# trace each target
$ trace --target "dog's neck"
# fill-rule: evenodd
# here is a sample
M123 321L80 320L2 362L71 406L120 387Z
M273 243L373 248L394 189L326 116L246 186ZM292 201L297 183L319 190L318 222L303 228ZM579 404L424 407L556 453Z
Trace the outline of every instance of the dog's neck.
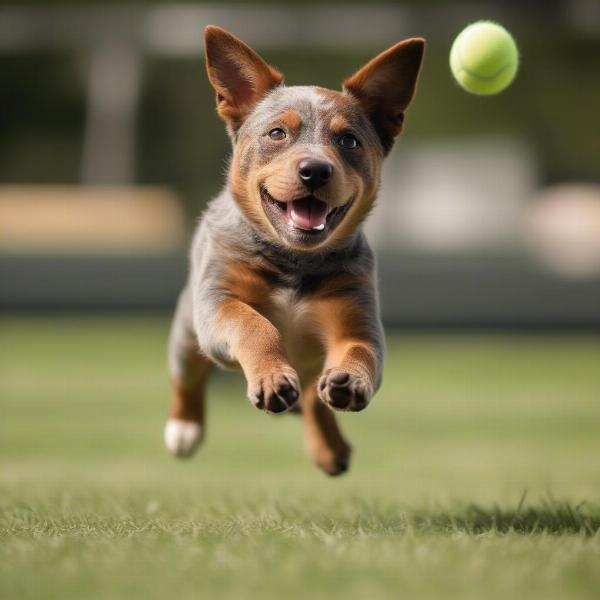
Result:
M348 266L353 264L359 256L365 252L366 241L361 231L357 230L353 235L334 246L323 250L305 251L298 251L268 239L261 233L253 229L253 241L255 251L266 261L282 272L309 275L324 275L348 270Z

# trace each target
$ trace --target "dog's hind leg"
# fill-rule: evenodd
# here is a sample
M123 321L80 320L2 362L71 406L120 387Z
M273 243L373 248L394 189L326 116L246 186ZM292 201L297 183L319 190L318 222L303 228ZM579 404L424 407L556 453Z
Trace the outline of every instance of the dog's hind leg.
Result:
M192 306L190 288L185 288L180 295L170 333L168 351L168 364L172 387L172 401L164 433L165 444L172 453L180 458L190 456L201 442L204 433L205 401L205 387L212 364L198 349L198 344L192 324Z
M319 399L317 391L316 381L312 381L311 385L304 387L301 402L305 429L307 448L313 459L326 473L333 476L341 474L348 470L352 448L344 438L338 426L335 415L332 410Z

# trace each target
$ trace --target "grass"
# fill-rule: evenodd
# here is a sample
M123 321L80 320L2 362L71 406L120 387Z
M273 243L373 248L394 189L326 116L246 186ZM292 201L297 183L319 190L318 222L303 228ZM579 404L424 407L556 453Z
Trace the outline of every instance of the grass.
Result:
M163 318L4 318L0 324L0 597L9 599L70 598L262 598L370 599L387 598L597 598L600 581L600 339L591 336L397 335L391 336L384 387L366 413L342 416L343 425L357 452L349 475L333 481L315 469L304 453L301 424L295 416L268 417L251 408L243 396L243 384L239 376L220 376L212 383L207 442L192 461L177 462L162 451L161 432L168 396L164 365L164 344L168 323Z

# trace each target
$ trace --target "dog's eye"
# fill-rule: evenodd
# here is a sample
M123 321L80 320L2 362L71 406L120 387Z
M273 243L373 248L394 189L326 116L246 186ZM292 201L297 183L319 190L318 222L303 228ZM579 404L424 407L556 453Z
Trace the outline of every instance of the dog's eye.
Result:
M358 139L354 135L350 134L344 134L339 138L338 143L340 146L346 149L356 149L359 145Z
M279 128L274 128L269 132L269 136L272 140L279 141L285 139L286 135L285 131L283 129Z

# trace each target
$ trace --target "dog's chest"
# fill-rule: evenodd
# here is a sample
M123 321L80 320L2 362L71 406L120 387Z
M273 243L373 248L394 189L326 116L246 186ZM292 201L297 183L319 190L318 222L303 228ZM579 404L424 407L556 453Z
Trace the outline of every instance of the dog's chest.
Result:
M291 364L298 372L300 377L305 380L316 376L321 370L324 358L324 351L322 342L319 336L318 327L311 315L310 304L293 289L281 289L273 291L270 297L270 305L268 317L282 335L286 351Z

